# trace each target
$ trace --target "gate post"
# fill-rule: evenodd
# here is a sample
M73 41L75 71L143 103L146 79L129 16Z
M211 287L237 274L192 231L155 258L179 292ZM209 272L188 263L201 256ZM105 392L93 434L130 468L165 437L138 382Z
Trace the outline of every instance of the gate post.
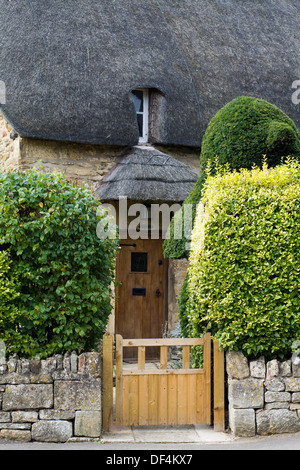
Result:
M206 398L205 401L205 407L204 411L205 415L205 423L211 425L211 334L207 332L204 336L204 346L203 351L204 357L204 361L203 365L205 373L205 382L204 393Z
M103 375L102 379L103 383L102 417L102 427L103 431L108 432L112 426L113 416L113 337L110 333L106 333L103 337Z
M122 426L123 414L123 360L123 339L121 335L117 334L116 337L116 426Z
M225 350L221 349L218 341L214 341L214 357L213 361L214 379L214 430L221 432L225 430L225 390L224 351Z

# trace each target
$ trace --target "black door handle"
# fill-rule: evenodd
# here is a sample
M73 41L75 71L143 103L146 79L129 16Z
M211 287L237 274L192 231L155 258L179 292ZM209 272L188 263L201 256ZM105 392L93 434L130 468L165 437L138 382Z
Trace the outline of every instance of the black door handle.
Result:
M156 291L156 295L158 298L161 294L160 290L157 288Z

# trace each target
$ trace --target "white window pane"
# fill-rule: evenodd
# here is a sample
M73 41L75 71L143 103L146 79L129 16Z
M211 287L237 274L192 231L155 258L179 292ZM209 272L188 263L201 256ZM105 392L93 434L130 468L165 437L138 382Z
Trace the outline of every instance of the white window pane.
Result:
M143 112L143 91L139 90L135 90L131 93L133 94L133 98L137 113L138 112Z

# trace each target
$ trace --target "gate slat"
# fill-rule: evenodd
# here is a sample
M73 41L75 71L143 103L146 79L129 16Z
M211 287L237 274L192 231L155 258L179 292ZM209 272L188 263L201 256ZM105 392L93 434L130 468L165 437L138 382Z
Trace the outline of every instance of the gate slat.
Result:
M138 349L138 369L140 370L145 369L145 346L139 346Z
M154 425L158 423L158 376L156 375L149 375L149 423L150 425Z
M168 423L169 425L173 425L177 424L177 380L178 376L176 375L171 375L167 377L168 381Z
M160 425L167 425L168 423L168 377L165 375L159 375L158 377L159 383L158 388L159 386L159 393L158 414L158 420Z
M200 375L199 375L197 376L196 377L196 393L197 397L196 404L196 412L197 418L196 423L200 423L205 424L204 405L205 402L204 397L204 376Z
M178 397L178 423L176 424L186 424L187 418L187 376L185 375L178 375L178 391L177 389Z
M147 375L140 375L139 377L138 375L139 385L139 415L138 424L141 425L147 425L148 423L149 418L148 405L149 399L148 386L148 382L149 376Z
M132 377L128 377L129 381L129 388L128 403L124 402L125 407L127 405L129 409L129 425L133 425L139 422L139 388L138 377L136 376L130 376Z
M188 375L187 378L188 383L187 396L188 404L187 423L185 424L193 424L197 423L197 412L196 414L197 406L197 396L196 381L197 379L195 375Z
M130 416L128 403L129 401L129 382L128 377L125 377L122 381L122 406L121 413L119 417L119 421L116 423L120 426L130 426Z

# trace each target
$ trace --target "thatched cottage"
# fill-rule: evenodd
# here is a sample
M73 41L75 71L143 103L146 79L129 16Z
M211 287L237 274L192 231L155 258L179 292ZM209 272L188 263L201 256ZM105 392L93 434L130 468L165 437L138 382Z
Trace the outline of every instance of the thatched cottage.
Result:
M300 78L300 0L108 0L27 0L0 0L0 82L1 86L0 153L2 167L28 168L38 164L47 169L61 170L70 176L87 182L96 192L102 201L113 204L118 213L120 202L126 200L130 209L137 202L148 210L144 218L151 227L150 204L180 204L185 200L197 179L201 141L209 121L222 106L240 95L256 96L276 104L300 126L300 106L293 96L296 81ZM115 314L109 327L127 337L160 336L176 327L177 297L185 275L186 261L164 260L162 252L162 235L159 227L154 237L124 238L117 266L117 280L124 282L118 289Z

